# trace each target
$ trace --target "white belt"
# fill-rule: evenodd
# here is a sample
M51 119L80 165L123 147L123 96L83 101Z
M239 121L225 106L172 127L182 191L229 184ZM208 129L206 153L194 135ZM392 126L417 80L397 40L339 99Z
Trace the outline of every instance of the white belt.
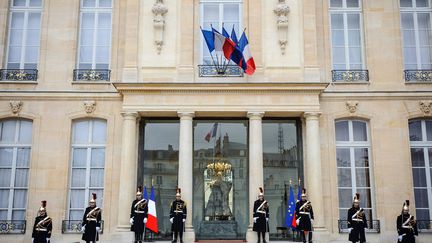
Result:
M412 229L412 226L402 226L402 228L408 229Z
M266 213L265 211L258 210L257 213L267 214Z
M36 228L36 231L47 231L47 229Z
M87 221L97 221L97 219L93 218L87 218Z
M353 221L357 221L362 222L364 220L360 219L352 219Z
M176 211L178 210L174 211L176 213L183 213L183 211Z
M300 212L300 214L305 214L309 215L311 213L307 212Z
M135 211L135 213L137 213L142 214L146 212L144 211Z

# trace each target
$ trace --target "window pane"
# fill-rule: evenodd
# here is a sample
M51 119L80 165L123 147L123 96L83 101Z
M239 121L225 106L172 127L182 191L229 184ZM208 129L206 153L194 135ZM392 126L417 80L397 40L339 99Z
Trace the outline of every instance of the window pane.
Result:
M430 221L430 217L429 210L427 209L416 209L416 214L417 220L423 220Z
M69 208L83 208L84 204L85 196L85 190L71 190L70 199L70 203ZM81 216L82 218L82 213Z
M343 5L342 0L330 0L330 7L337 7L341 8Z
M38 30L40 29L40 25L41 13L38 12L36 13L33 12L28 14L28 29L34 29ZM33 37L32 35L26 37Z
M96 47L96 62L99 63L108 63L109 61L109 47Z
M415 36L415 31L413 30L403 30L403 42L404 46L414 46L416 45Z
M13 6L18 6L16 7L21 6L26 6L26 0L13 0Z
M24 26L24 13L22 12L12 12L11 24L11 28L14 29L22 29Z
M86 183L86 169L72 169L71 182L71 187L85 187Z
M343 31L344 27L343 14L336 14L332 13L331 16L331 25L332 29L342 29Z
M13 207L16 208L26 208L27 196L27 190L23 190L19 189L20 190L14 190Z
M10 32L9 45L12 46L20 46L22 43L23 34L23 30L21 29L12 29Z
M362 62L362 55L361 48L359 47L354 47L356 48L350 47L349 50L349 60L350 66L353 64L363 63ZM354 69L355 68L349 67L352 69Z
M109 45L111 40L110 33L111 30L107 29L99 29L97 32L97 42L96 44L100 46L107 46Z
M103 120L94 120L93 123L93 127L92 142L100 144L101 143L105 143L106 141L106 122Z
M421 168L413 168L413 175L414 187L425 187L427 186L426 181L426 173L425 169Z
M347 14L347 17L348 29L360 29L360 15L356 13L357 14Z
M429 206L428 200L427 189L421 189L415 188L414 190L415 198L415 202L416 208L428 208Z
M409 122L409 127L410 141L422 141L422 136L421 121L419 120L415 121L413 121Z
M13 210L12 213L12 220L24 220L25 218L25 210Z
M15 180L15 187L27 187L28 185L28 169L16 169Z
M350 208L352 204L352 189L342 189L340 188L338 189L339 193L339 207L342 208Z
M413 13L401 13L401 17L402 27L404 29L411 29L411 30L415 29L414 26L414 24Z
M351 187L352 185L351 169L349 168L338 168L338 186L341 187Z
M83 214L84 214L84 210L70 210L69 216L69 220L82 220Z
M30 0L30 6L34 7L38 7L42 6L42 0Z
M351 166L350 159L350 149L348 148L338 148L336 149L337 155L337 166L340 167L349 167Z
M89 122L87 121L77 121L75 122L74 123L74 138L73 142L76 143L88 143L89 126Z
M80 48L79 61L83 63L92 63L93 57L93 47L91 46L81 46Z
M111 0L99 0L99 7L111 7Z
M368 148L356 148L354 149L355 157L355 166L358 167L369 167L369 161Z
M38 51L39 47L26 47L25 60L26 63L38 63Z
M429 5L428 1L430 0L416 0L416 7L428 7Z
M359 6L359 0L346 0L347 7L353 7L358 8Z
M223 9L224 7L224 23L231 22L238 23L239 19L239 5L237 4L224 4ZM225 26L226 29L229 26ZM230 26L231 28L231 25Z
M29 148L18 148L17 153L17 161L16 166L19 167L28 167L29 165L30 155L31 149Z
M0 136L0 142L6 143L10 143L15 141L16 122L16 120L5 120L1 122L0 123L0 129L1 127Z
M336 137L336 141L349 141L349 136L348 121L339 121L335 123Z
M360 206L364 208L370 208L372 207L371 194L371 190L369 189L358 189L357 191L360 195Z
M104 167L105 157L105 149L92 149L91 160L91 167Z
M360 47L361 45L361 38L360 31L358 30L349 30L348 33L348 45L351 46L356 46ZM361 49L359 48L358 48L359 50ZM359 56L361 56L360 54Z
M85 148L81 149L81 148L79 149L73 149L73 157L72 166L75 167L84 167L86 166L87 156L87 149Z
M417 14L418 22L418 26L420 30L430 30L431 28L430 18L430 14L428 13L419 13Z
M8 208L9 198L9 194L10 190L6 189L1 189L0 192L0 208ZM1 217L0 219L2 219Z
M91 169L90 172L90 187L103 187L104 175L104 169Z
M13 154L13 149L9 148L0 148L0 167L10 167L12 166Z
M96 7L96 0L83 0L83 7Z
M423 148L411 148L411 154L412 166L415 167L424 167L425 165L424 155Z
M98 23L98 28L111 29L111 13L101 13L97 16L99 16Z
M412 7L412 1L414 0L400 0L400 6L403 7Z
M345 56L345 48L343 47L335 47L332 49L333 55L333 63L335 64L345 64L346 63ZM345 65L344 65L344 69L345 69Z
M357 187L370 187L370 183L369 168L356 168L356 182Z
M216 25L215 27L214 24L219 22L219 6L216 4L204 4L203 9L203 21L209 23L213 23L213 25L216 29Z
M93 13L82 13L81 26L81 28L90 29L88 28L92 29L95 28L95 14Z
M80 35L80 45L82 46L86 46L93 45L93 41L94 29L82 29Z
M425 47L427 48L420 48L420 53L422 66L425 65L425 67L429 67L432 59L431 60L430 47Z
M20 143L31 143L32 139L32 123L31 121L21 120L20 123L19 139L18 139Z
M345 45L344 32L343 30L332 30L332 45L335 46L343 46Z
M8 68L13 68L12 65L14 64L18 64L18 66L15 68L19 68L19 62L20 64L21 58L21 53L22 49L21 46L17 46L19 47L9 47L8 60ZM10 66L9 64L10 62Z
M358 121L354 121L352 122L353 128L353 137L354 141L366 141L368 140L367 135L367 130L366 123L364 122Z
M10 187L11 175L11 169L0 169L0 187Z
M432 169L432 148L428 148L429 158L429 164ZM432 176L432 173L431 174Z

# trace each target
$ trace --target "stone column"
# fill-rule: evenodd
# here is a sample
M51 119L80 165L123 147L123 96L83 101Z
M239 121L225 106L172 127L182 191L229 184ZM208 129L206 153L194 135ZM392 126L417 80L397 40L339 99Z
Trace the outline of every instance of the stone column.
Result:
M123 119L122 136L121 165L120 172L118 212L118 221L117 226L119 230L126 230L130 228L129 219L129 215L130 214L121 209L126 209L130 208L131 201L135 198L137 162L137 122L138 112L122 112Z
M305 167L305 184L307 188L308 199L312 202L314 213L314 219L315 217L314 226L316 228L324 228L324 222L325 224L323 209L323 202L321 166L320 138L319 129L319 116L322 114L319 112L305 112L304 116L306 124L306 142L305 140L306 148L306 154L304 169Z
M258 187L264 187L263 154L262 127L262 117L264 116L264 112L248 112L247 116L249 119L249 228L247 234L247 242L256 242L257 238L256 233L252 231L253 219L252 210L253 212L253 202L257 199L258 193Z
M184 238L185 242L194 242L195 238L192 222L193 217L192 213L193 201L193 122L194 112L177 112L180 119L179 149L179 158L178 185L182 190L182 198L187 204L187 209L188 213L186 222L185 227L185 233Z

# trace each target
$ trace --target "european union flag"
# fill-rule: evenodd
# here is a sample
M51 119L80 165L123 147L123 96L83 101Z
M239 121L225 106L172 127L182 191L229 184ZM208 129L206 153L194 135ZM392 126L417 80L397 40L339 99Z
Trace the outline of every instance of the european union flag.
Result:
M287 227L294 228L292 229L296 228L296 218L295 216L296 202L293 191L291 185L290 187L290 193L287 210L286 215L285 223Z

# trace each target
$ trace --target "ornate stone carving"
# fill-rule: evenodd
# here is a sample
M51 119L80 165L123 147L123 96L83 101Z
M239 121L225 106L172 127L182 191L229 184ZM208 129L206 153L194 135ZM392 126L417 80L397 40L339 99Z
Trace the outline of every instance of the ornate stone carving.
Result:
M428 100L429 101L419 101L419 107L421 111L422 111L425 116L428 115L432 115L432 101Z
M18 115L22 109L23 103L22 101L14 100L15 101L10 101L10 106L11 110L14 115Z
M153 23L154 29L154 42L156 45L156 47L159 55L161 51L164 39L164 33L165 19L165 15L168 11L168 8L164 5L163 0L156 0L156 1L152 8L152 11L154 15Z
M357 113L356 112L358 107L358 103L360 102L356 101L347 101L346 103L346 107L351 114Z
M279 2L274 10L275 15L276 13L277 19L277 24L279 39L279 43L281 50L282 55L286 54L285 53L286 46L288 41L287 39L288 33L288 14L290 10L290 9L288 5L285 0L279 0Z
M96 107L96 101L84 101L83 105L86 113L89 114L93 113L95 111Z

